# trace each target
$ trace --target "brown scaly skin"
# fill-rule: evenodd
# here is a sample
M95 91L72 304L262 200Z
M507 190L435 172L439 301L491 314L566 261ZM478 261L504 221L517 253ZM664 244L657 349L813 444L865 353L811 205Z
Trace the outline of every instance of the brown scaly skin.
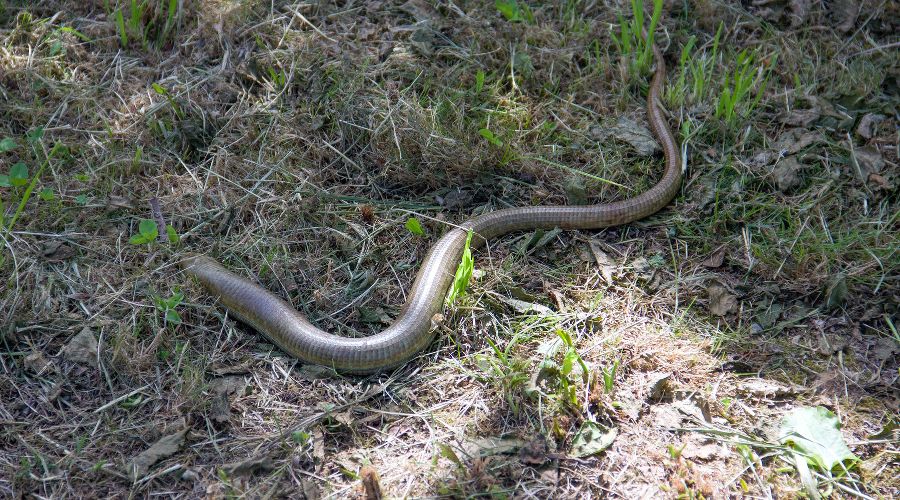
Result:
M186 273L200 281L231 313L267 337L285 352L304 361L331 367L340 372L355 373L371 373L401 365L427 346L435 336L431 326L432 317L441 311L446 294L461 258L469 228L484 241L510 232L540 228L593 229L626 224L653 214L669 203L680 189L682 174L677 145L664 117L660 102L661 87L665 78L665 67L660 51L654 47L656 69L648 92L647 113L651 129L663 148L666 164L662 179L653 187L640 195L617 202L586 206L557 206L510 208L489 213L469 219L443 236L429 252L408 295L408 299L399 317L385 330L369 337L353 338L337 336L319 329L283 300L256 284L227 270L212 258L201 255L190 256L182 262Z

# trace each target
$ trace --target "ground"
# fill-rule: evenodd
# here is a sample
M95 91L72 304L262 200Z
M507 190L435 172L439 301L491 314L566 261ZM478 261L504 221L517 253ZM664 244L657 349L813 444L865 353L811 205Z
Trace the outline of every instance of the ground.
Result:
M293 360L234 318L176 265L189 252L205 253L288 300L323 328L346 335L370 335L392 321L427 249L449 225L475 214L509 206L592 203L627 198L653 185L663 166L643 117L648 76L641 45L629 33L634 7L627 3L360 1L309 3L243 1L75 2L45 1L0 3L0 483L1 497L362 497L481 496L504 497L895 497L899 495L897 420L900 283L898 129L898 5L870 0L723 2L716 0L665 1L654 35L669 67L663 102L687 164L684 185L671 205L647 219L609 230L528 232L508 235L475 252L474 273L467 292L436 318L437 339L419 356L396 371L365 377L343 376ZM798 459L798 442L783 439L785 423L806 409L839 424L834 468Z

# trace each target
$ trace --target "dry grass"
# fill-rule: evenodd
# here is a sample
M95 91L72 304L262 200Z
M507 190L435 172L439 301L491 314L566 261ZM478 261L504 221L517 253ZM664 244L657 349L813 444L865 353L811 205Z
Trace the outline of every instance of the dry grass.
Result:
M686 123L688 172L682 195L662 213L629 226L596 233L559 233L530 249L531 233L507 236L477 254L471 293L445 314L438 342L394 373L362 378L336 376L290 359L231 318L175 266L184 251L206 252L289 300L321 327L352 336L378 332L398 311L422 257L447 223L504 206L614 200L650 186L661 162L613 138L619 116L643 123L642 83L629 78L609 35L628 6L572 1L530 8L535 22L508 22L491 4L358 1L324 5L277 2L179 2L178 14L167 22L167 1L151 5L123 42L112 5L48 2L0 4L0 138L13 137L18 147L0 154L0 175L22 160L33 176L55 144L65 145L48 162L12 231L0 231L0 496L362 497L361 467L372 465L387 496L656 497L800 496L806 493L776 439L779 419L794 406L823 405L840 416L844 438L862 462L848 476L819 486L833 496L890 497L900 494L896 436L871 438L898 414L898 246L898 12L892 3L767 4L753 9L708 0L666 5L659 34L670 68L666 95L672 122ZM695 57L709 53L720 20L724 31L707 86L715 88L744 48L778 61L756 111L730 124L715 117L712 95L699 98L679 88L679 54L692 35L697 37ZM577 383L574 404L540 368L560 329L568 332L592 375L588 384ZM578 429L587 419L619 429L610 449L592 458L570 454ZM155 197L180 243L128 244ZM161 438L174 435L175 446L134 478L127 465ZM154 299L180 291L179 324L166 322ZM70 352L74 337L86 329L99 345L81 360ZM7 223L25 188L0 187ZM411 215L420 219L428 234L416 237L402 226ZM494 146L478 133L486 127L504 144ZM510 298L543 306L528 313Z

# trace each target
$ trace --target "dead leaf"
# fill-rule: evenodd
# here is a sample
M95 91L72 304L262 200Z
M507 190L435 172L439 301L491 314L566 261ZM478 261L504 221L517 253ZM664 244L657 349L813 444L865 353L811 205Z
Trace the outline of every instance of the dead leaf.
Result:
M649 401L656 401L669 400L673 397L674 389L671 379L671 373L658 372L649 374L649 381L650 389L646 399Z
M857 168L857 173L861 181L866 182L871 174L880 174L885 165L885 161L878 149L872 146L867 146L853 149L853 158L854 164Z
M511 437L506 438L500 437L484 437L470 440L462 444L461 449L467 456L476 458L494 455L517 453L522 447L529 445L525 440Z
M653 426L662 429L673 429L681 427L683 418L680 412L671 404L666 404L664 405L655 405L650 408L650 414Z
M707 461L725 459L729 456L729 452L719 445L714 443L699 445L695 443L688 443L682 451L681 456L685 458L697 461Z
M801 388L794 386L790 386L774 381L757 378L744 379L738 384L737 389L739 393L752 396L759 398L782 398L795 396L801 392Z
M378 474L374 467L366 465L362 467L359 473L361 480L366 500L382 500L383 495Z
M134 481L145 476L149 471L151 467L159 461L173 455L179 451L184 443L188 428L185 428L180 431L163 437L146 450L133 458L127 468L129 474Z
M784 131L778 138L774 145L774 149L780 154L786 153L789 154L795 154L811 145L825 141L824 136L818 132L808 130L804 128L791 128Z
M64 359L72 362L84 364L94 367L98 367L98 343L92 331L89 327L84 327L78 334L74 336L64 348L62 352Z
M440 13L431 5L426 0L410 0L400 6L400 10L401 10L409 14L418 22L423 23L427 23L439 20L441 17Z
M724 263L725 253L725 246L720 247L711 254L701 263L704 267L711 268L716 268L720 267Z
M820 118L822 114L822 109L818 102L818 100L810 97L811 107L804 109L795 108L788 112L783 112L780 118L782 123L786 125L806 127Z
M737 310L737 300L736 296L730 293L724 286L716 282L709 286L707 290L709 298L709 310L713 315L723 317Z
M44 243L42 247L42 255L45 260L52 262L59 262L70 259L77 254L76 250L74 248L63 241L57 240L51 240Z
M831 5L831 9L835 18L837 30L842 33L846 33L852 30L855 25L860 6L858 2L854 0L832 0Z
M789 156L779 161L773 170L772 175L779 190L783 192L787 192L801 184L799 173L802 168L802 166L795 156Z
M55 367L51 361L47 359L42 351L33 351L23 359L23 364L26 369L36 375L42 375L46 373L55 371Z
M848 288L846 280L846 275L843 273L838 273L831 279L826 292L826 309L830 310L840 307L844 302L848 293Z
M521 462L530 465L542 465L547 461L549 449L546 439L542 436L538 436L532 440L525 446L520 449L519 456Z
M860 120L856 130L857 134L865 139L871 139L875 133L875 127L887 117L883 115L871 113L866 113Z
M210 382L211 402L209 415L212 420L218 423L223 423L228 421L230 417L230 396L243 390L246 385L244 378L237 376L232 376L214 379Z
M270 471L276 467L271 457L266 455L259 455L242 461L229 463L223 466L222 469L231 476L240 475L250 475L258 471Z
M649 129L622 115L618 120L616 125L612 130L613 136L619 140L631 145L640 156L648 156L653 154L660 149L659 145L652 134Z
M618 433L617 427L611 427L589 420L585 420L573 439L571 450L572 455L579 458L583 458L597 454L608 448L614 441Z
M590 240L589 245L590 249L598 266L601 275L608 285L613 283L613 273L617 267L615 260L608 255L605 251L600 248L600 244L594 240Z

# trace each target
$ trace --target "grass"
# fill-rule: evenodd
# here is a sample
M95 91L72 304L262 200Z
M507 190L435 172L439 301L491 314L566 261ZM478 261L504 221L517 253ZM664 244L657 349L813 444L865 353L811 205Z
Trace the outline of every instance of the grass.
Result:
M760 431L760 422L777 422L793 407L824 405L841 417L843 437L862 461L839 479L811 470L818 489L838 495L889 496L898 486L889 472L897 442L872 438L890 422L897 372L898 178L890 76L900 63L891 52L890 12L874 9L844 35L830 28L835 19L813 4L808 23L797 27L737 3L691 2L667 10L637 1L618 11L586 1L463 3L435 7L234 2L210 3L127 1L96 5L48 2L0 9L0 218L0 496L209 496L354 495L365 464L375 468L387 496L532 494L539 497L632 496L798 496L804 487L787 450ZM513 206L589 203L624 199L653 185L662 165L657 155L642 156L609 133L623 115L642 125L650 57L642 25L663 50L669 70L663 99L688 165L683 189L669 208L640 222L601 231L529 231L509 235L468 253L455 281L456 299L434 323L438 338L420 357L393 372L369 377L341 377L289 358L234 319L176 266L188 251L207 253L286 299L323 329L356 337L380 331L398 314L422 258L447 228L486 211ZM126 474L133 458L187 427L186 440L135 482ZM573 446L593 427L617 431L611 446L593 455L572 460ZM98 344L79 357L71 353L73 339L86 329ZM788 158L793 181L775 178Z

